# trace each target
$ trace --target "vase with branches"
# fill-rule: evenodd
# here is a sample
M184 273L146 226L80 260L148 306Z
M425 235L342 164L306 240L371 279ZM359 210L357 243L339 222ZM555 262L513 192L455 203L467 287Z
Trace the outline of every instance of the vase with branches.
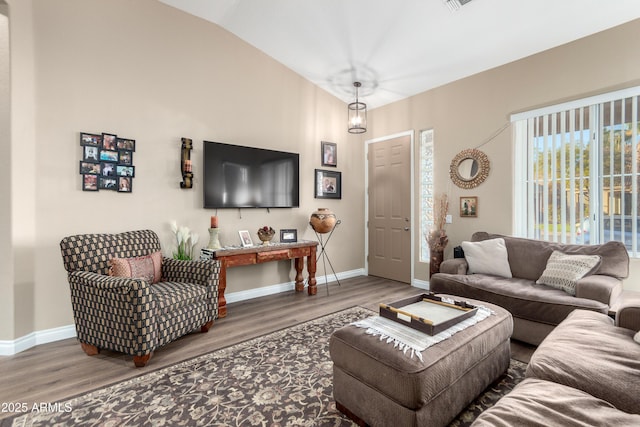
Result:
M426 237L430 250L430 276L438 272L439 272L441 262L443 261L444 254L444 250L448 243L448 237L445 230L446 222L446 217L448 213L449 203L447 194L443 194L435 198L435 219L434 228L427 233Z

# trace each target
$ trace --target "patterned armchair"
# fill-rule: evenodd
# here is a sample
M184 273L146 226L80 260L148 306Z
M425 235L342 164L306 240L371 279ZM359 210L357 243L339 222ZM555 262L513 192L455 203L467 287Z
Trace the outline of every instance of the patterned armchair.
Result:
M143 367L151 357L154 350L196 329L207 332L218 315L218 279L220 268L219 261L212 260L182 261L161 257L158 236L150 229L113 234L88 234L65 237L60 243L64 265L67 270L77 335L83 349L89 355L96 355L102 348L132 355L136 366ZM156 269L159 282L154 284L150 277L137 278L135 269L131 270L131 278L110 276L109 271L114 258L122 260L146 260L154 257L161 262L161 269Z

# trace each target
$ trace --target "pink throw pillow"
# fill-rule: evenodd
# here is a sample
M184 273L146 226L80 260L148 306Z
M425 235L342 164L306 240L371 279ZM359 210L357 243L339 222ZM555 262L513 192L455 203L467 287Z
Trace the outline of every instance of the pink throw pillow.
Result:
M111 258L110 265L109 275L118 277L139 278L144 280L151 284L158 283L161 279L161 275L162 253L159 251L146 256L130 258Z

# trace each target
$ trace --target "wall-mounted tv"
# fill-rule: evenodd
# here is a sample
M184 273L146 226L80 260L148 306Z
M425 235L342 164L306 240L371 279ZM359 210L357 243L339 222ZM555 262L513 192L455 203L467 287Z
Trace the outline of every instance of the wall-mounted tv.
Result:
M203 156L204 188L204 208L282 208L299 207L299 154L208 141L204 141Z

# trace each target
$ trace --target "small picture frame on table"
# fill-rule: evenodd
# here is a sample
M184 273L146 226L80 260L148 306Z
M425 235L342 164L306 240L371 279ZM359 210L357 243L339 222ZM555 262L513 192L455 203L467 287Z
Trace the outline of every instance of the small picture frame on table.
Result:
M470 197L460 197L460 217L466 218L477 217L478 209L478 198L474 196Z
M249 247L253 246L253 242L251 238L251 236L248 230L242 230L238 231L242 246L243 247Z
M321 164L324 166L337 167L337 144L331 142L321 141L321 156L322 160Z
M315 192L315 198L328 199L341 199L341 188L342 184L341 179L341 172L315 169L315 178L314 182Z
M297 242L297 229L281 229L280 232L280 242L283 243L293 243Z

